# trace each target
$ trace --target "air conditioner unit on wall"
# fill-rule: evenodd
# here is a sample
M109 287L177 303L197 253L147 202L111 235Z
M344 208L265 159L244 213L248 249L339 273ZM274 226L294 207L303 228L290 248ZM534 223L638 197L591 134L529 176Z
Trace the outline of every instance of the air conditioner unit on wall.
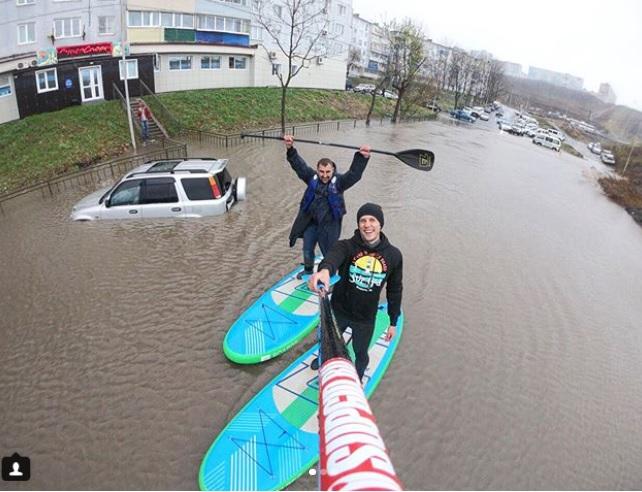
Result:
M269 59L271 60L275 60L277 56L276 52L272 51L270 51L268 55L269 55Z
M319 56L316 58L316 62L318 65L322 65L324 63L325 59L323 56Z

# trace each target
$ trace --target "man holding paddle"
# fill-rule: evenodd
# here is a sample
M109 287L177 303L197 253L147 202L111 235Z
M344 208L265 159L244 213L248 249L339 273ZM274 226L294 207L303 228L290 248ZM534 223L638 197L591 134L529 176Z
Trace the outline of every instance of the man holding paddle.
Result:
M309 167L293 146L295 137L286 134L283 139L287 149L287 160L297 175L307 186L300 204L299 211L292 227L289 238L290 247L294 246L296 239L303 238L303 247L304 269L299 276L313 273L315 250L317 243L321 249L321 253L325 256L333 245L339 238L341 231L342 219L346 212L345 202L343 195L344 191L356 184L361 178L370 157L370 147L366 145L361 146L359 151L355 153L350 169L344 174L337 173L335 163L327 158L322 158L318 162L315 170Z
M361 381L369 363L368 349L373 335L381 290L386 285L387 308L390 322L386 337L389 342L395 335L397 321L401 312L403 259L400 251L390 243L381 230L384 224L384 215L380 206L373 203L365 203L357 213L358 228L352 238L337 241L319 265L317 273L313 274L308 282L308 287L313 291L318 292L322 289L327 292L330 285L330 277L338 272L341 278L334 286L331 300L331 304L337 324L342 334L349 325L352 329L352 340L355 357L355 367ZM312 362L311 368L316 370L319 364L317 359Z

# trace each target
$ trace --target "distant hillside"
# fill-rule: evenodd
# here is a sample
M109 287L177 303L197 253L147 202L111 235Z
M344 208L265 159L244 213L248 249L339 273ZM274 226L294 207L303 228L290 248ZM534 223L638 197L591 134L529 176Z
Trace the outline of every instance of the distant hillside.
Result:
M642 112L623 106L617 106L603 102L588 92L573 90L557 86L544 82L511 77L506 77L507 90L514 106L528 102L529 106L534 106L546 111L560 111L571 117L589 122L609 133L611 137L617 140L630 141L635 137L642 138Z

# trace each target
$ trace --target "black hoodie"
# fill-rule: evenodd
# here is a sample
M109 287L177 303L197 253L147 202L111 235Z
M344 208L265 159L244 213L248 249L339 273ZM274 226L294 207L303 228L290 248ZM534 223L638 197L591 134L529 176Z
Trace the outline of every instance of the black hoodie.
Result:
M345 318L361 322L373 322L376 317L380 293L386 283L386 293L390 323L395 326L401 310L402 288L402 254L395 246L391 245L386 236L382 232L380 242L373 248L364 242L358 229L352 238L337 241L317 269L327 268L331 275L338 273L342 279L334 286L331 302L333 309Z

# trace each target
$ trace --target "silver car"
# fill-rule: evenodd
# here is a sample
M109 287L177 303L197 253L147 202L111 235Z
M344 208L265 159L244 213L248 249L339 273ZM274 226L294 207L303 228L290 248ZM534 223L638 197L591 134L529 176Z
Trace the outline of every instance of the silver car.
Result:
M106 219L154 218L173 217L200 217L224 214L238 201L246 199L246 181L243 176L233 180L227 168L228 159L199 158L153 161L137 167L128 173L112 187L99 190L85 197L72 208L71 220L86 221Z

